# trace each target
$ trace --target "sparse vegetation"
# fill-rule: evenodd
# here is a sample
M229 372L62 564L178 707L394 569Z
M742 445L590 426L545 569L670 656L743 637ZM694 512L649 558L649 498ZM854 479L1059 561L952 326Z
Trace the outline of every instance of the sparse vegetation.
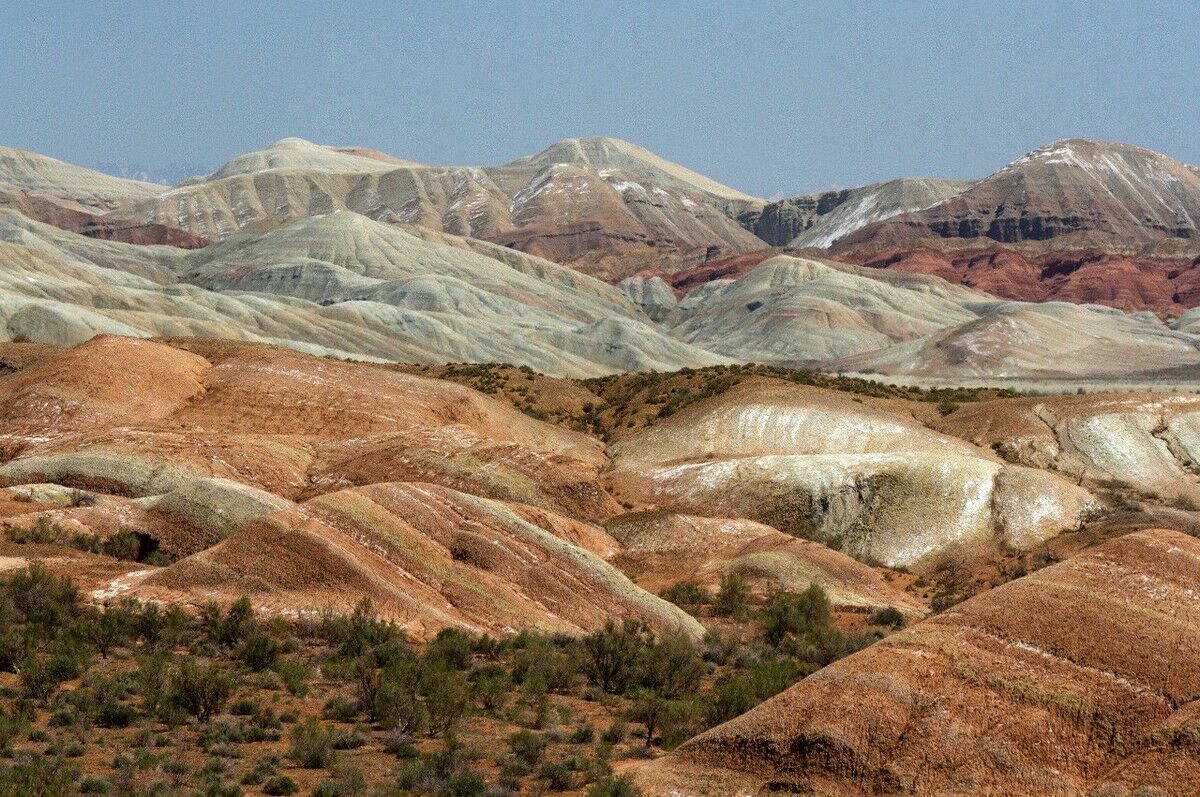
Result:
M733 656L727 640L714 633L701 643L676 635L658 636L640 622L612 622L582 638L523 633L501 640L445 630L424 647L412 644L365 600L352 612L289 622L263 620L245 598L225 607L206 605L195 616L126 600L99 609L87 606L69 581L36 564L0 580L0 708L0 776L8 783L54 783L62 790L30 793L147 794L235 794L250 786L274 796L306 792L334 797L369 793L483 794L489 785L515 791L577 790L596 795L636 795L630 781L611 775L613 757L652 755L655 748L671 749L704 729L742 712L865 641L837 631L821 588L773 595L761 613L753 613L744 579L728 575L710 605L705 591L691 584L675 592L738 624L744 639ZM379 756L399 767L386 783L368 783L366 763Z

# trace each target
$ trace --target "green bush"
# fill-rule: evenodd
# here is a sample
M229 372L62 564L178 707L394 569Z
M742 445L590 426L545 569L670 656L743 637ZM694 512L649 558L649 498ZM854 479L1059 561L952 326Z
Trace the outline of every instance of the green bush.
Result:
M335 695L327 700L322 712L324 717L329 720L341 722L352 722L360 715L360 706L358 702L341 695Z
M336 765L330 777L323 780L315 787L312 793L313 797L353 797L366 791L367 783L361 769L351 764L344 763Z
M169 696L172 704L202 721L206 721L218 713L233 691L235 683L233 675L230 671L213 662L202 664L185 659L171 677Z
M603 628L583 638L580 643L584 654L583 665L584 672L593 684L610 693L622 693L634 674L634 669L643 648L647 643L647 632L640 623L627 620L619 625L609 618Z
M708 603L712 599L707 590L695 583L690 581L678 582L660 593L662 598L688 611L695 611L698 607Z
M739 573L731 572L722 577L718 591L713 602L713 613L719 616L739 618L746 614L749 595L749 589L744 578Z
M587 797L642 797L643 793L627 776L610 776L594 784L587 792Z
M870 617L870 623L873 625L890 627L894 629L902 628L905 624L905 618L902 612L891 606L874 611Z
M335 734L334 729L323 726L311 717L293 727L290 737L291 744L287 756L299 767L310 769L329 768L337 759L337 754L334 748Z
M278 661L281 654L281 646L275 639L265 632L253 632L242 641L238 651L238 658L254 672L261 672L273 668Z
M777 648L789 634L801 635L825 630L831 624L831 607L827 596L820 586L813 583L804 593L781 592L772 595L760 617L766 641Z
M677 698L695 691L707 669L690 639L681 635L667 635L644 650L638 663L638 673L641 684L670 698Z
M528 730L523 729L512 734L509 738L509 748L518 761L530 768L539 763L545 748L545 742L542 737Z
M272 797L292 795L298 792L298 786L294 780L290 777L285 775L278 775L268 778L263 785L263 793Z
M714 688L704 696L704 711L706 724L710 727L720 724L744 713L754 707L759 702L754 688L747 679L739 675L725 674L717 682Z

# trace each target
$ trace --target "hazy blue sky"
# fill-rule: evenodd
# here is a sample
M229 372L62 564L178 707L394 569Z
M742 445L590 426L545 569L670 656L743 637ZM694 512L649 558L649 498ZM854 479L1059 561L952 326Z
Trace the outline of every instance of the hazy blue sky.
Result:
M600 134L627 138L735 187L761 195L861 183L903 175L981 176L1037 145L1071 135L1130 141L1200 164L1200 5L1133 3L929 3L605 2L258 3L178 2L128 3L63 0L42 5L9 3L0 35L0 144L32 149L81 164L193 162L208 167L291 134L331 144L358 144L432 164L501 163L565 137Z

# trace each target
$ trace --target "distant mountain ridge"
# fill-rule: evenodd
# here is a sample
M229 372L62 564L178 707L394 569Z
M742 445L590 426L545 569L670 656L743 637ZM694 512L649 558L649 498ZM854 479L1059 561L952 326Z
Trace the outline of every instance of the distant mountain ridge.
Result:
M1113 246L1123 251L1166 254L1200 249L1200 170L1162 154L1133 145L1084 139L1064 139L1034 150L950 198L922 210L900 215L862 228L839 242L843 247L902 248L939 240L951 245L988 240L1004 244L1049 243L1057 247Z

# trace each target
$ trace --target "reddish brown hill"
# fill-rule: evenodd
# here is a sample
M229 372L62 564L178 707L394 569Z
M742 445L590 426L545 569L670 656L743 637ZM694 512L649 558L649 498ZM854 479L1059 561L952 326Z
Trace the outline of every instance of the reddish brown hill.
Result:
M1181 533L1151 530L1126 536L1055 566L997 588L828 667L753 710L690 741L671 756L641 768L638 778L651 795L786 794L825 795L897 794L1062 795L1195 794L1200 775L1197 741L1200 736L1200 542Z
M962 252L945 252L926 247L894 251L878 256L862 251L841 253L837 259L874 268L895 269L932 275L1004 298L1036 302L1056 301L1100 304L1128 311L1149 310L1163 317L1173 317L1200 303L1200 257L1175 259L1127 256L1103 251L1057 252L1038 255L1000 246L993 246L986 249Z
M958 241L1043 244L1056 250L1100 248L1161 254L1195 254L1200 236L1200 171L1157 152L1126 144L1082 139L1058 141L1027 154L951 198L919 211L897 215L863 227L842 239L838 243L882 249L910 248L931 242L952 246Z

